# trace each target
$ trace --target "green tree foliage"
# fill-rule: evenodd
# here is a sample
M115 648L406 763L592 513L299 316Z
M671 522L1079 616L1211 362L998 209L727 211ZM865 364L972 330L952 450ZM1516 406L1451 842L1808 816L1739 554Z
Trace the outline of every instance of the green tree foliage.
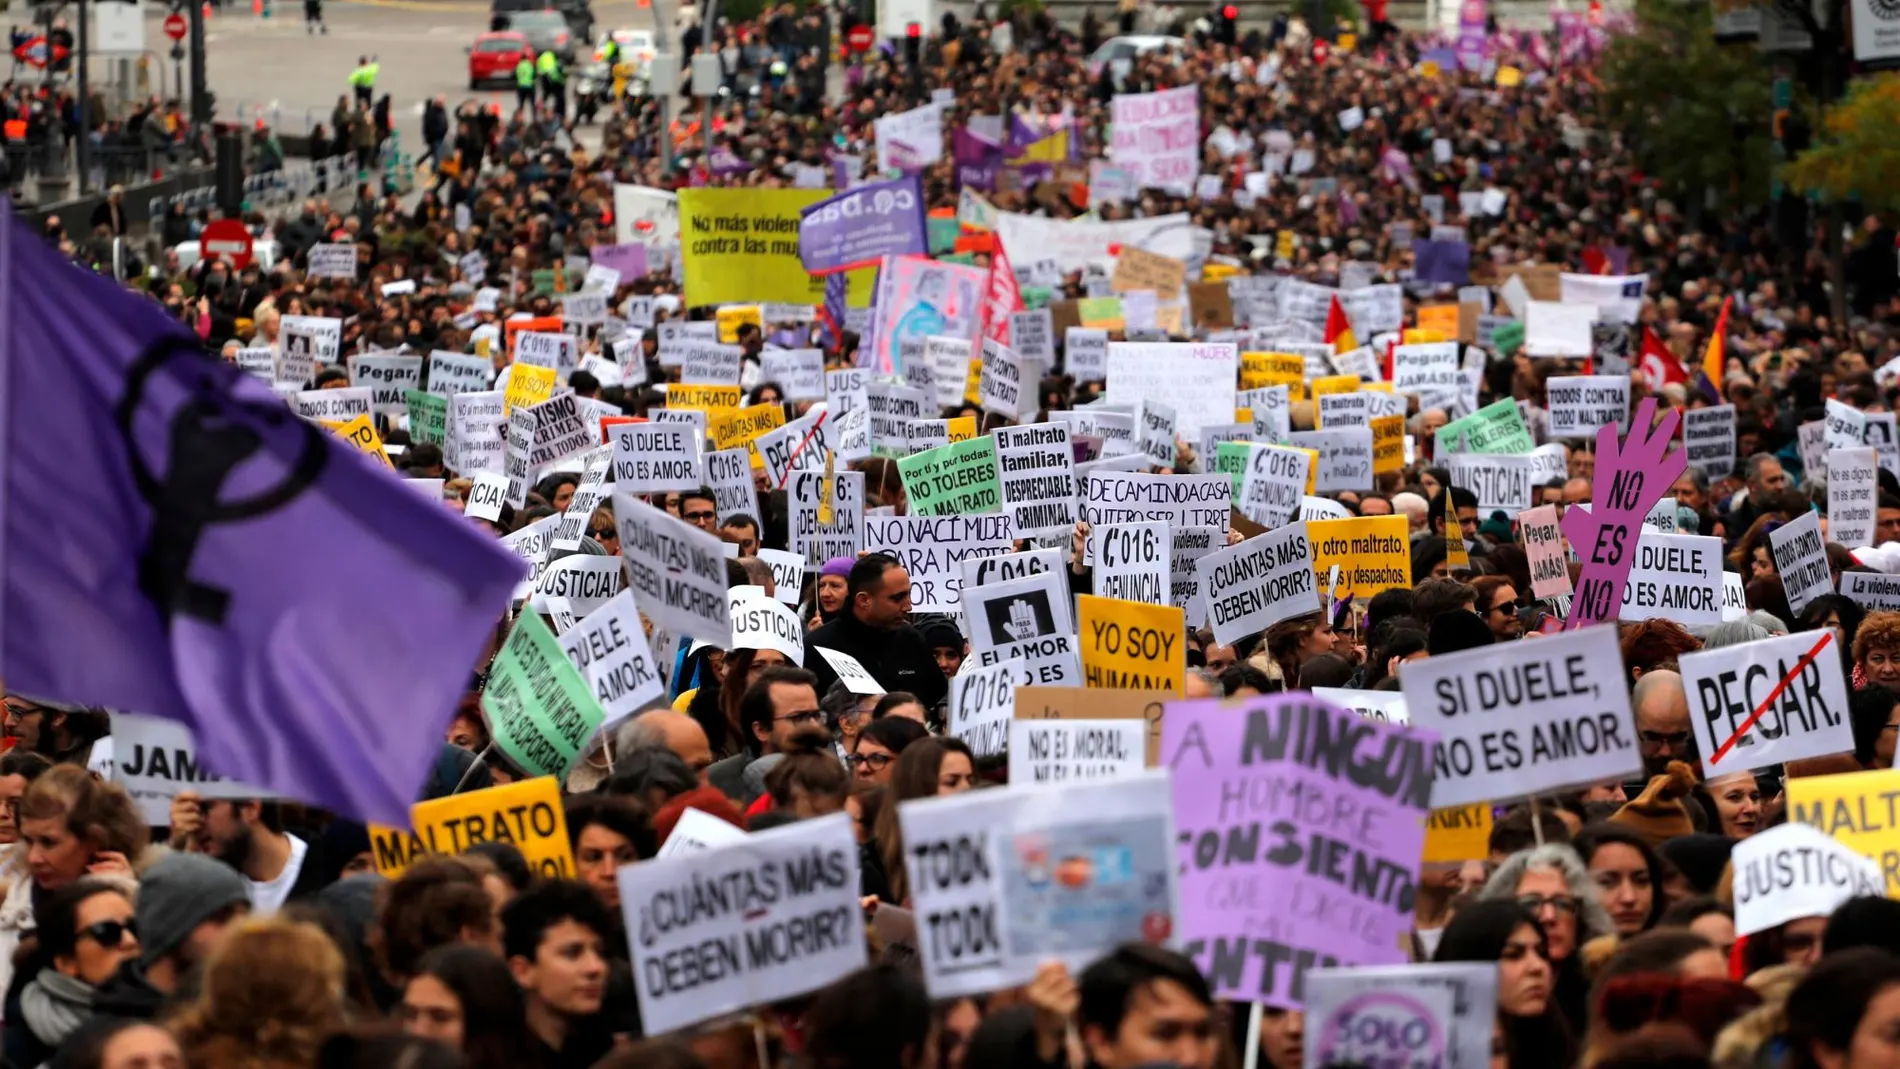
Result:
M1822 129L1811 145L1786 168L1785 178L1795 189L1838 201L1857 199L1871 208L1900 207L1900 107L1900 74L1886 73L1853 79L1844 98L1823 112Z
M1772 162L1771 73L1753 44L1717 44L1713 35L1713 12L1708 3L1676 0L1636 0L1636 32L1618 36L1608 48L1601 71L1601 118L1608 129L1621 135L1643 172L1656 177L1687 207L1699 207L1710 193L1724 206L1738 207L1764 203L1769 197Z

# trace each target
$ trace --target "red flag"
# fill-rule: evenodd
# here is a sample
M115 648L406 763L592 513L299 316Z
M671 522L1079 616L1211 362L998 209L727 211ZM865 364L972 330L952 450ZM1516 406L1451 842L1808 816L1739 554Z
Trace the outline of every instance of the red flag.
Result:
M1002 243L999 239L992 255L987 287L982 312L982 327L980 336L1005 345L1009 343L1009 313L1024 310L1020 290Z
M1672 382L1687 383L1688 377L1681 363L1664 345L1651 328L1643 327L1639 364L1653 390Z
M1357 342L1349 320L1336 292L1331 298L1325 327L1324 340L1333 350L1335 354L1346 352L1357 347Z

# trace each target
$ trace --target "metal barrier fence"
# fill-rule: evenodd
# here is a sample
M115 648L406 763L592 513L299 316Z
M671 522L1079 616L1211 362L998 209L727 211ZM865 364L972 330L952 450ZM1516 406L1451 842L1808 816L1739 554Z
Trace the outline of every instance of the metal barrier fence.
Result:
M290 160L280 169L247 175L242 187L243 199L250 209L265 211L290 205L312 196L325 196L354 189L366 176L358 169L354 155L347 154L314 161ZM149 203L151 217L158 221L175 203L188 214L216 207L216 186L208 184L182 191L174 195L153 197ZM414 165L407 155L395 151L393 143L385 149L379 170L384 184L403 193L413 187Z

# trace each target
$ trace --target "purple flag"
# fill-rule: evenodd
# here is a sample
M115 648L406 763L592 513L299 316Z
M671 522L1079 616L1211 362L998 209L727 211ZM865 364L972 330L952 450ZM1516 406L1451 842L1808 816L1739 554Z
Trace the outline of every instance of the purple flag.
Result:
M1414 277L1417 282L1463 286L1469 283L1470 246L1464 242L1449 240L1430 240L1414 238L1412 245L1414 260Z
M821 310L821 325L826 336L825 347L831 348L841 344L846 315L849 286L849 279L846 273L838 272L826 277L824 300Z
M201 343L145 299L67 263L28 230L9 213L0 237L0 469L6 483L0 497L0 669L10 690L44 699L162 716L192 729L206 765L217 772L358 820L402 825L441 749L444 729L523 569L512 554L330 433L293 415L264 382L204 353Z
M995 189L997 175L1004 162L1004 152L1000 146L966 129L958 128L953 136L953 151L958 185L988 192Z
M885 256L928 255L921 178L915 175L891 181L865 184L810 205L802 211L799 232L800 253L804 268L812 275L824 275L875 264Z
M1459 9L1458 32L1455 47L1460 66L1467 71L1474 71L1483 67L1488 51L1488 16L1486 0L1461 0Z

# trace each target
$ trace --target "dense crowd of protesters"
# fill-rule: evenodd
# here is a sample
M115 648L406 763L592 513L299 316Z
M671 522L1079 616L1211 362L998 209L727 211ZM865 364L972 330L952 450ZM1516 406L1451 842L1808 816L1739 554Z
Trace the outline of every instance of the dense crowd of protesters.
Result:
M1890 410L1899 305L1891 227L1870 217L1841 282L1830 282L1823 241L1786 245L1763 220L1674 203L1596 123L1590 66L1537 35L1493 35L1492 60L1528 74L1508 88L1437 65L1432 39L1387 35L1354 51L1287 20L1228 44L1197 32L1185 48L1140 55L1123 75L1085 62L1107 30L1093 12L1078 36L1040 15L944 20L912 59L889 45L851 67L844 101L826 100L828 21L784 6L749 25L712 28L729 77L709 131L693 115L672 120L673 159L661 158L656 102L636 95L603 122L603 152L563 151L558 119L462 105L443 121L434 180L415 203L369 191L346 213L310 201L281 219L249 219L282 248L271 266L162 262L142 284L213 351L276 344L286 314L340 318L343 350L471 351L478 325L559 310L529 279L614 238L612 184L790 186L788 167L867 147L872 121L951 89L950 129L986 112L1059 117L1099 157L1113 93L1199 85L1204 172L1237 176L1273 132L1287 134L1335 189L1278 179L1252 201L1144 194L1100 209L1102 219L1183 211L1212 233L1211 261L1330 283L1349 260L1399 280L1435 193L1469 236L1473 261L1579 269L1611 249L1648 282L1640 320L1667 348L1662 382L1629 351L1634 395L1688 408L1724 399L1738 406L1735 474L1675 480L1680 529L1720 536L1751 611L1700 634L1662 619L1620 625L1621 655L1645 767L1642 776L1497 810L1486 857L1421 866L1412 958L1499 965L1493 1069L1615 1065L1870 1069L1900 1060L1900 905L1871 897L1737 939L1733 845L1787 820L1783 784L1798 774L1892 768L1900 706L1900 617L1830 593L1795 613L1764 544L1768 531L1827 505L1824 481L1804 471L1796 434L1833 397L1869 413ZM842 810L857 829L866 911L909 905L897 806L920 798L998 787L1002 771L944 732L949 685L969 650L953 619L909 613L910 579L896 560L876 553L813 568L800 600L808 663L768 650L679 650L663 702L604 733L568 776L566 809L576 880L533 879L518 850L494 844L378 877L366 828L284 800L176 798L166 828L151 829L127 793L86 768L108 714L8 695L0 778L0 969L6 1064L92 1066L850 1067L1183 1066L1239 1065L1249 1008L1218 1002L1189 959L1130 944L1074 974L1053 965L1022 989L932 1003L905 939L874 937L874 966L813 995L667 1037L643 1037L614 872L653 859L689 808L753 831ZM1331 494L1354 515L1406 515L1414 582L1333 617L1310 614L1228 645L1198 627L1189 634L1185 696L1236 699L1323 686L1394 690L1402 664L1497 643L1532 641L1561 609L1537 598L1510 516L1486 515L1431 454L1432 432L1452 414L1412 404L1418 459L1368 492ZM1701 778L1678 659L1696 650L1832 628L1852 686L1853 751L1792 767ZM708 490L662 495L666 511L739 547L731 585L770 584L756 551L788 547L785 492L760 485L760 515L720 515ZM522 778L494 748L474 690L450 725L425 800ZM1831 572L1900 572L1900 482L1882 471L1877 547L1828 545ZM1539 427L1546 378L1576 364L1517 355L1488 359L1479 399L1517 398ZM858 338L776 322L742 330L749 403L785 400L755 369L767 336L788 332L850 365ZM1267 1007L1259 1019L1257 1065L1296 1069L1308 1040L1300 1011ZM471 481L392 425L384 435L408 475L444 479L447 504L460 509ZM490 526L509 533L567 507L579 478L551 474ZM1566 474L1538 491L1560 510L1594 500L1591 445L1571 441ZM664 404L662 390L609 385L581 370L566 385L639 417ZM361 250L354 282L303 276L310 246L341 239ZM817 646L854 653L889 692L865 699L838 682ZM1036 186L991 194L996 208L1081 216L1076 202ZM655 295L660 317L697 317L664 267L614 296ZM865 460L868 506L907 510L893 461ZM1723 381L1702 387L1692 374L1727 301ZM1098 391L1055 368L1041 386L1042 409L1065 409ZM333 128L361 147L388 118L340 104ZM500 302L478 313L460 263L477 251ZM945 159L924 175L932 208L957 207L954 165ZM1498 214L1464 216L1456 194L1496 186L1508 197ZM611 508L601 508L581 552L619 554ZM91 236L53 220L47 235L84 259ZM649 383L666 381L651 332L639 348ZM1069 583L1088 590L1077 529ZM1184 441L1176 471L1208 470ZM15 94L30 123L61 121ZM1846 322L1831 314L1834 284L1845 284ZM1366 119L1348 134L1335 117L1350 107ZM1291 249L1246 240L1289 231ZM1293 407L1295 428L1314 425L1308 402ZM167 246L190 225L164 220ZM349 384L326 369L313 386Z

